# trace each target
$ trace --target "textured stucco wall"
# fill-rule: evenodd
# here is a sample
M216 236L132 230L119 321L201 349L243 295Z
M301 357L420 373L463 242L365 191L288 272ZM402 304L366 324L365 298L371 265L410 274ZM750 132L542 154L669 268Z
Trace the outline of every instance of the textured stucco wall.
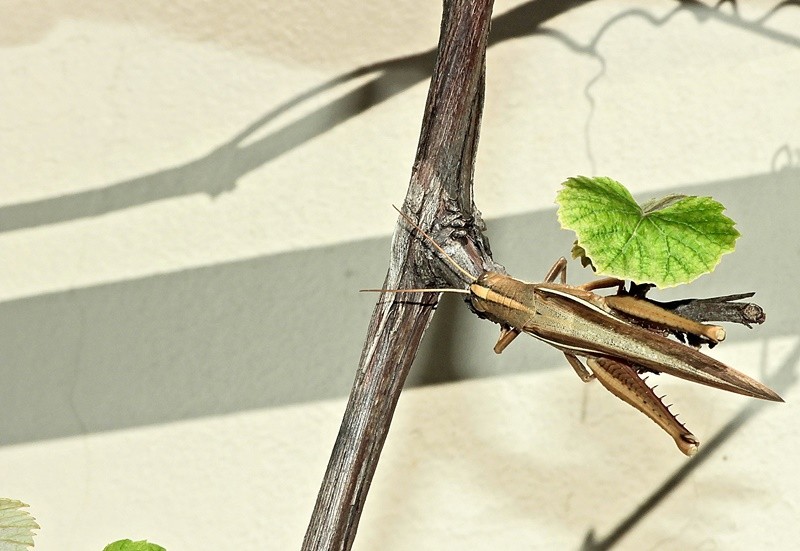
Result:
M0 4L0 443L0 495L27 501L41 526L36 549L92 550L121 537L154 540L169 549L291 549L299 547L349 390L374 298L355 292L382 282L396 203L404 196L427 88L426 73L439 30L440 6L427 1L226 2L118 3L60 0L36 4L11 0ZM735 328L713 355L778 388L787 404L766 404L661 377L660 386L709 452L687 461L654 425L595 385L582 385L558 354L535 341L521 339L500 357L491 352L497 329L468 315L455 299L443 302L402 397L357 536L356 549L577 549L586 542L620 538L622 549L783 549L795 546L800 480L791 464L798 455L800 303L796 289L800 200L800 8L790 5L770 14L775 2L750 2L739 7L681 9L676 1L597 1L557 15L549 4L498 1L487 70L487 96L476 177L476 201L487 218L495 257L517 276L534 281L571 245L571 234L558 230L552 201L559 183L569 174L605 174L621 180L642 198L673 191L712 195L725 203L743 234L736 253L682 294L709 295L757 289L769 323L752 331ZM590 277L571 264L571 280ZM636 513L650 499L656 508Z

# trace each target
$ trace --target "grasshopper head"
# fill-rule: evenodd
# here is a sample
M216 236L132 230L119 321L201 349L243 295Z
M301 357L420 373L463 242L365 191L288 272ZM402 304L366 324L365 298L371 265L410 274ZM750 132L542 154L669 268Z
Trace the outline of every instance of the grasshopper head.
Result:
M469 288L471 295L471 300L473 307L479 312L484 313L492 311L492 303L495 299L496 293L495 287L502 278L507 276L494 272L487 271L482 273Z
M502 325L507 325L519 328L523 327L534 305L535 296L527 289L530 285L501 273L488 271L481 274L469 288L473 308L485 317Z

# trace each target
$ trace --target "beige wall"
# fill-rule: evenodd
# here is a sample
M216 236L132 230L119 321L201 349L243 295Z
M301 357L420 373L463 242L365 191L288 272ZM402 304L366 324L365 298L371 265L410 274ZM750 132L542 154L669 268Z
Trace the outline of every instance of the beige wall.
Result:
M430 2L171 2L119 3L60 0L45 3L3 2L0 6L0 474L0 495L27 501L41 526L36 549L95 550L116 538L148 538L170 549L294 549L301 541L348 393L374 298L355 292L382 282L395 215L389 206L404 197L426 92L426 54L436 45L441 6ZM552 201L559 184L569 174L605 174L623 181L642 198L673 191L713 195L726 205L742 233L737 252L682 294L705 295L757 290L769 323L752 331L734 329L713 355L778 388L788 403L766 404L668 379L658 382L709 452L688 462L654 425L595 385L582 385L555 351L531 340L516 343L499 358L490 352L497 328L466 314L455 299L441 306L398 409L357 538L357 549L578 549L591 529L598 541L613 535L644 501L661 495L656 509L640 517L620 543L624 549L747 549L794 546L800 479L791 466L798 455L800 298L796 291L800 197L800 10L791 5L762 20L774 3L753 1L739 8L679 10L677 1L598 1L532 25L543 14L517 3L497 1L494 33L514 38L493 42L488 55L486 104L475 190L498 259L520 278L537 279L571 244L572 235L558 230ZM339 78L372 63L378 67L354 78ZM686 475L672 492L662 488L672 477ZM571 279L590 277L571 264Z

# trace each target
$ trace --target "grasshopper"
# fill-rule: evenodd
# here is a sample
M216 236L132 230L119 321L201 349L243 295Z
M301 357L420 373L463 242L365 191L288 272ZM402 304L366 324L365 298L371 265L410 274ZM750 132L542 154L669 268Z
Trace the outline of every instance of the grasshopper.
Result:
M725 331L721 326L702 323L683 317L640 298L619 294L625 283L617 278L602 278L576 287L566 283L567 260L562 257L551 268L541 283L528 283L499 272L485 271L476 277L461 266L406 214L395 207L406 222L418 231L469 283L468 289L374 289L379 292L454 292L468 295L473 308L480 316L500 324L500 335L493 349L499 355L520 333L526 333L560 350L582 381L587 382L596 379L613 394L642 412L672 437L680 451L689 457L697 452L699 441L672 413L640 375L648 372L663 373L724 390L766 400L782 402L782 398L763 384L683 343L668 338L642 325L690 335L713 346L725 339ZM595 294L595 289L618 287L618 295L606 296Z

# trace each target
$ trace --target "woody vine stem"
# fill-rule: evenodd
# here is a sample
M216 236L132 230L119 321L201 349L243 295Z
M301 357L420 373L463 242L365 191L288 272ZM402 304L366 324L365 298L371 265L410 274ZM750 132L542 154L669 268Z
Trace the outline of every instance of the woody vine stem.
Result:
M433 234L459 263L474 273L500 269L491 259L487 243L479 230L482 222L473 202L473 176L484 93L485 57L493 0L445 0L437 58L427 99L418 146L404 206L405 211L414 215L423 229ZM435 293L380 298L374 309L356 376L338 434L303 543L303 550L348 550L352 546L365 501L402 387L439 298ZM430 258L427 248L413 238L399 220L392 242L390 264L383 288L419 288L460 281L444 265ZM456 240L451 237L455 227L434 223L449 220L469 220Z

